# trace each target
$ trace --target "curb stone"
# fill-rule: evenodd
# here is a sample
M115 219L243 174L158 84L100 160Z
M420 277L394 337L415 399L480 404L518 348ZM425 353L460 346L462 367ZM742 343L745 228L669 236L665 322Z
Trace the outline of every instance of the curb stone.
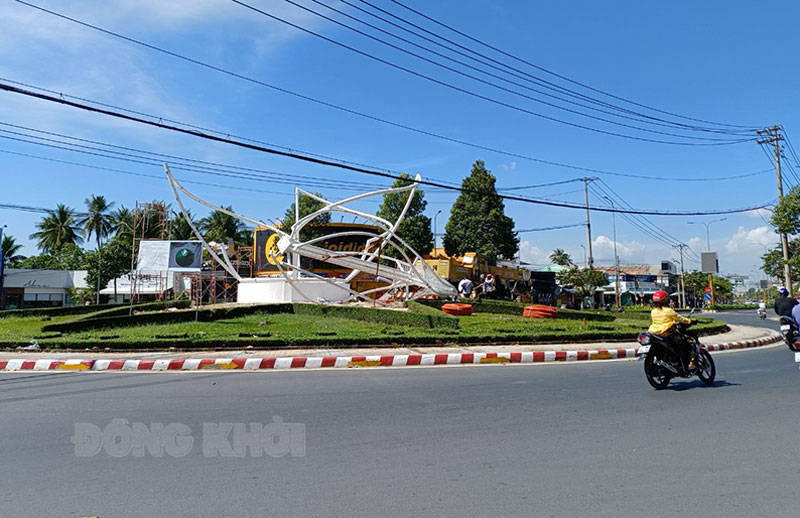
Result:
M0 360L0 371L163 371L240 370L270 370L324 368L397 367L448 365L478 365L482 364L567 362L637 358L639 348L576 351L503 352L499 353L485 352L463 353L351 356L256 358L178 359L69 359L65 360L45 359L34 360L22 359ZM782 341L781 335L773 335L760 339L705 345L708 350L714 352L759 347Z

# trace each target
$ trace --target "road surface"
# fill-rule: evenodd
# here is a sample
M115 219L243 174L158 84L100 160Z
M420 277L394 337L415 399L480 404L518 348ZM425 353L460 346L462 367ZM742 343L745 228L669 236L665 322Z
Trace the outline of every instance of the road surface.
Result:
M220 373L13 373L0 375L0 445L5 478L0 503L4 516L194 517L198 516L365 517L387 516L442 517L531 516L541 517L744 516L795 517L800 500L794 488L800 457L798 434L800 372L784 346L716 354L718 381L707 389L695 381L674 381L669 390L655 392L645 381L641 363L628 361L541 365ZM273 430L269 424L282 424L290 442L271 442L254 457L255 435L224 433L228 426L251 432ZM161 457L156 443L143 444L141 428L134 434L134 422L155 433L170 424L173 435L161 433ZM776 327L776 321L758 322L754 312L719 315L730 322ZM140 440L140 451L110 432L126 428ZM106 439L91 435L105 430Z

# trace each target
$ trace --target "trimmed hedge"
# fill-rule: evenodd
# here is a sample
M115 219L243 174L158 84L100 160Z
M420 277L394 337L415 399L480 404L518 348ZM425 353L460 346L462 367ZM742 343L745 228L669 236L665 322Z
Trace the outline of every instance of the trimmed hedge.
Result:
M298 303L280 303L276 304L265 304L200 308L199 310L164 311L126 315L106 314L74 320L67 322L42 325L41 332L70 332L119 327L186 322L196 320L206 322L215 320L236 318L259 313L271 314L282 313L327 316L378 323L417 327L458 329L458 320L444 315L428 315L411 312L353 306L327 306ZM159 309L170 306L162 305Z
M505 314L521 316L524 308L527 304L523 304L515 302L498 300L475 299L464 301L473 305L473 313L482 313ZM559 308L557 318L574 319L582 319L600 321L613 321L615 318L614 314L610 314L595 312L564 309ZM414 303L441 310L442 306L450 301L438 299L434 300L428 299L417 299Z
M717 310L753 310L758 308L758 304L756 303L747 304L743 303L735 303L733 304L717 304L709 307L710 309Z
M97 312L109 308L118 308L123 306L127 308L129 304L110 304L106 305L95 305L83 306L79 305L73 306L66 306L42 308L17 309L0 311L0 318L11 317L49 316L56 316L77 315Z
M158 301L133 304L133 312L141 312L158 311L170 308L185 309L191 307L191 302L187 300L168 300L164 301ZM101 310L85 316L81 319L88 319L101 318L115 316L128 316L130 309L130 304L125 304L124 306Z
M603 340L612 342L617 341L634 341L637 333L622 331L592 329L566 337L562 334L552 333L537 334L534 341L529 334L506 334L494 336L456 336L453 331L445 329L437 329L427 336L390 336L371 338L366 342L360 338L317 337L313 338L281 338L277 337L257 338L234 337L221 339L193 338L166 338L159 341L159 347L137 341L106 341L99 339L84 339L64 344L40 344L46 347L58 346L66 348L82 348L91 347L119 349L154 349L161 350L172 348L188 350L227 349L241 349L249 345L259 349L292 349L300 347L334 346L365 346L390 348L394 347L416 345L429 347L459 345L503 343L591 343ZM728 331L728 326L723 321L697 330L699 337ZM702 319L708 321L712 319Z

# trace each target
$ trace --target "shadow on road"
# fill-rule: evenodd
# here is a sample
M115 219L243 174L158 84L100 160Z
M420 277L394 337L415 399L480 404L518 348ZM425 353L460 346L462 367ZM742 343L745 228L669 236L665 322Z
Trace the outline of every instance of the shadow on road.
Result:
M695 380L687 382L682 382L669 385L668 390L681 391L697 388L715 388L735 386L741 386L741 383L732 383L726 380L716 380L710 385L706 385L699 380Z

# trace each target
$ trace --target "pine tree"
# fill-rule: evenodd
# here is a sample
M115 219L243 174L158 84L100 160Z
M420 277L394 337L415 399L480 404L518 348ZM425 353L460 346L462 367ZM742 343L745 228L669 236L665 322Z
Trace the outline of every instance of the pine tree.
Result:
M431 230L431 219L423 214L427 205L422 191L417 190L406 214L398 229L398 236L420 255L428 254L432 248L433 234ZM394 224L402 212L408 199L409 191L404 192L384 194L382 203L376 215ZM392 184L393 188L403 187L413 183L408 173L404 173ZM384 253L393 257L400 257L396 250L387 248Z
M514 229L514 221L504 213L504 204L495 187L496 178L486 169L483 160L476 160L472 167L471 174L463 180L461 193L453 204L450 217L445 227L444 245L447 255L462 255L467 252L477 252L487 256L492 261L501 258L514 258L519 248L519 238Z

